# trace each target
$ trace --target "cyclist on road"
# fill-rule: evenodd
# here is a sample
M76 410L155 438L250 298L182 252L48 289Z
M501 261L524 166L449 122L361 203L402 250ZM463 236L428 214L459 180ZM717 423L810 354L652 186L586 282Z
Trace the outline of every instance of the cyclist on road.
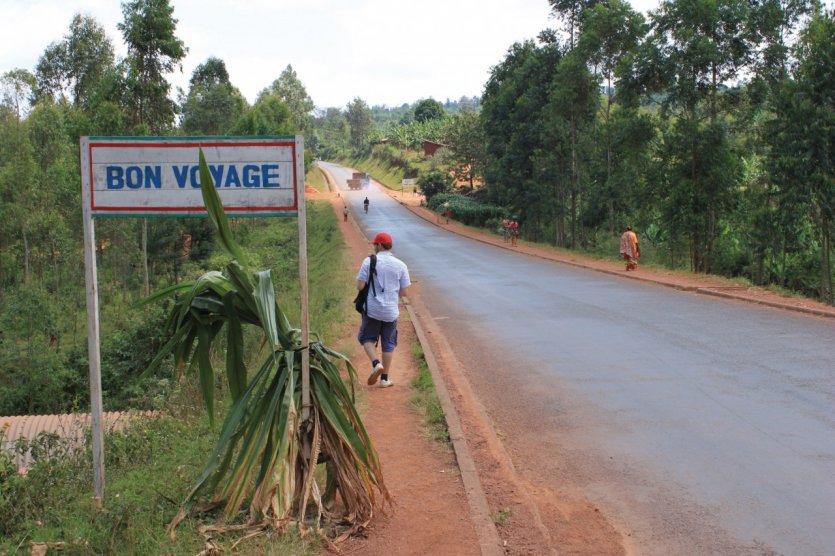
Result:
M364 212L367 213L368 213L369 206L370 202L367 196L364 200L363 202L364 208Z

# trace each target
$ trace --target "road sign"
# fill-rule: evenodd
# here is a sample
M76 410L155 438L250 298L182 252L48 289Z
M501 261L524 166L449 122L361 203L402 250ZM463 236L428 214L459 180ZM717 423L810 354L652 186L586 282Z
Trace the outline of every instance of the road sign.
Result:
M401 185L406 186L414 186L414 180L412 179L404 179L401 181Z
M206 216L199 174L199 153L202 149L226 213L232 216L299 216L299 263L302 360L302 419L306 420L310 412L308 282L306 224L304 197L304 145L303 136L289 137L238 138L216 137L82 137L80 143L85 269L87 297L88 351L90 385L94 504L101 508L104 494L104 449L102 408L99 305L96 262L94 217L121 216L135 217L154 216L163 217Z
M296 215L298 207L296 155L300 148L294 137L255 138L143 138L89 137L81 147L86 150L86 164L82 171L82 185L92 216L205 216L197 161L198 151L202 148L226 212L234 216Z

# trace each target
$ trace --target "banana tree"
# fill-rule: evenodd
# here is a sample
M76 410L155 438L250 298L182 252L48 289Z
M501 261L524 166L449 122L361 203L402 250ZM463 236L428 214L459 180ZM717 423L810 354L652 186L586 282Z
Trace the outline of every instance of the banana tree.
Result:
M196 369L209 419L213 420L215 374L211 354L217 340L226 335L225 374L233 404L221 428L219 440L202 474L168 527L173 539L175 526L195 510L223 506L226 519L231 521L245 502L250 505L245 525L211 527L212 532L245 531L252 534L296 523L303 535L312 528L321 534L322 519L347 524L337 541L367 526L376 507L391 501L383 479L378 457L355 406L356 372L348 358L326 347L314 333L309 343L311 409L309 420L301 422L301 330L292 327L276 298L270 270L252 272L247 267L245 253L232 237L231 229L201 149L199 158L203 200L221 245L233 258L222 271L208 272L195 281L178 284L147 298L146 303L174 295L175 301L167 322L170 338L150 365L152 369L172 353L181 369ZM260 367L250 376L244 358L243 327L256 326L263 334L263 346L267 352ZM326 485L321 489L313 475L318 462L326 462ZM337 493L341 502L341 512L332 513ZM338 366L344 362L348 385L342 377Z

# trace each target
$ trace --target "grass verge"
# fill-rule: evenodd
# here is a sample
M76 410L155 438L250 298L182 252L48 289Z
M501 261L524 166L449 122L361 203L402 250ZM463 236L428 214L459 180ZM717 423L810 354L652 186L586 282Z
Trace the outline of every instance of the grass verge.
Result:
M194 377L188 376L172 391L160 417L139 422L121 432L109 433L105 439L106 488L103 511L94 511L90 500L93 493L90 446L73 447L55 436L44 435L21 449L32 448L40 455L25 475L20 474L8 452L0 451L0 555L30 554L35 547L46 553L76 554L161 555L196 554L209 548L199 527L203 522L214 523L219 514L210 513L181 522L173 541L165 529L205 466L220 431L210 429ZM327 337L335 333L352 314L353 274L334 213L328 202L309 202L308 207L308 237L311 328ZM236 223L235 236L255 258L274 270L278 301L298 315L298 273L297 222L293 219L256 220ZM313 555L319 550L319 544L291 532L286 535L268 533L239 545L235 552L247 555ZM234 534L212 539L223 552L233 552ZM218 379L217 399L223 399L223 381ZM253 342L252 357L260 359L258 342ZM222 369L223 353L221 347L215 369Z
M415 340L412 344L412 354L418 362L418 374L411 380L410 385L412 392L410 402L422 415L428 436L433 440L439 442L449 442L449 434L443 410L436 393L432 377L419 342Z
M94 510L90 500L92 489L89 446L75 447L58 438L44 435L32 442L33 447L46 449L24 477L0 464L0 554L65 554L168 555L197 554L206 547L206 541L198 528L202 520L212 521L216 516L208 514L179 527L175 539L170 539L164 527L175 514L205 464L218 433L209 428L204 412L197 405L199 397L197 390L186 383L171 397L166 414L156 418L143 419L121 432L108 433L105 438L106 496L103 510ZM260 538L241 545L241 554L315 554L319 547L291 534L274 538ZM230 550L235 538L227 537L216 541L220 548ZM185 406L191 409L184 412L178 410Z
M328 192L328 188L326 179L322 171L314 166L307 174L305 178L305 182L313 187L318 191L323 193Z

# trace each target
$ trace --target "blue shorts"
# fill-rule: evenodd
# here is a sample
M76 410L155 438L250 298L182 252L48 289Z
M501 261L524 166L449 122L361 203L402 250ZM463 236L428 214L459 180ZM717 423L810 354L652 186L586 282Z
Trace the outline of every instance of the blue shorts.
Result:
M397 344L397 338L398 334L397 325L397 320L390 322L386 322L375 319L363 313L362 320L358 335L358 340L361 345L370 342L374 342L375 347L380 339L382 346L382 352L386 353L393 352Z

